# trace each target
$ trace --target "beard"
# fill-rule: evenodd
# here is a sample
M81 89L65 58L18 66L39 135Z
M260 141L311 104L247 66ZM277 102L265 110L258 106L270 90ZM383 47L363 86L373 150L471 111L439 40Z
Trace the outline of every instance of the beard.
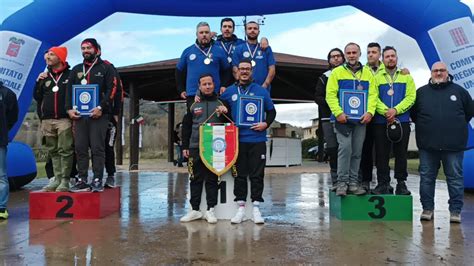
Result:
M89 62L91 62L96 59L97 54L93 53L84 53L82 54L84 59L85 60Z

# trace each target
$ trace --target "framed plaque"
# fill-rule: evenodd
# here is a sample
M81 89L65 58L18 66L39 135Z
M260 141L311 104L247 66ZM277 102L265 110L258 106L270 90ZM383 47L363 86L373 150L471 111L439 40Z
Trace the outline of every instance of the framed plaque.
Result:
M366 112L367 110L367 91L362 90L342 89L341 88L340 93L339 101L344 113L349 117L349 120L359 121Z
M241 95L238 100L238 110L237 125L242 126L251 126L256 123L263 122L263 97L253 96Z
M89 84L87 85L73 85L72 88L73 94L72 101L73 108L79 112L81 116L89 116L91 113L93 108L97 107L99 103L99 88L97 84Z

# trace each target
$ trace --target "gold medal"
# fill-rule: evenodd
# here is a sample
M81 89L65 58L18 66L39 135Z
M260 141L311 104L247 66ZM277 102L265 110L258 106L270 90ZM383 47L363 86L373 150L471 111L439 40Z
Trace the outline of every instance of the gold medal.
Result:
M58 92L59 91L59 87L58 86L54 86L52 89L53 92Z
M394 94L394 91L391 87L387 92L388 95L391 96Z
M87 85L87 80L86 79L82 79L81 82L82 85Z
M256 65L256 61L252 60L251 61L252 68L253 67L257 66Z
M231 63L232 62L232 58L230 57L231 56L227 57L228 62Z
M204 64L209 65L211 62L212 61L208 58L207 57L204 61Z

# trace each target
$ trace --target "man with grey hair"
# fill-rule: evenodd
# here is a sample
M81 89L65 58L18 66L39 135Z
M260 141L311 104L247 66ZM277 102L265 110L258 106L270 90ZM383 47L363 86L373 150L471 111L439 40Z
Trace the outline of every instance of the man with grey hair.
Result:
M229 65L225 51L218 45L213 45L211 41L211 32L209 24L206 22L201 22L197 24L196 31L196 42L184 50L177 64L176 69L177 90L181 98L186 99L188 108L194 101L194 98L198 90L199 78L203 73L210 73L215 84L215 90L217 94L221 87L225 87L229 85L231 74L231 69Z
M434 216L434 197L436 180L441 161L446 178L449 196L450 223L461 223L460 215L463 205L464 186L463 173L463 157L467 143L469 122L474 115L474 103L468 91L462 87L452 82L452 76L448 73L446 64L442 62L435 62L431 69L431 78L427 84L417 90L415 104L412 109L412 119L416 125L416 139L419 152L420 163L419 167L420 177L420 199L423 209L420 220L431 221Z

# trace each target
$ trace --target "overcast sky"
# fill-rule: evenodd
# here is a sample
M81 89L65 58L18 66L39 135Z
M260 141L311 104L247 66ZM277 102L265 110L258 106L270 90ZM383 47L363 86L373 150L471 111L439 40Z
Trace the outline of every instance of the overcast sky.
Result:
M430 73L427 65L416 42L411 38L368 15L350 6L337 7L310 11L265 16L265 24L261 28L261 35L269 38L273 51L303 56L325 59L328 51L334 47L343 48L345 44L351 41L359 44L364 48L370 42L376 41L380 43L382 47L387 45L394 46L398 51L399 65L408 68L414 78L417 87L424 85L428 80ZM213 31L218 31L220 18L202 18L158 16L134 14L116 13L87 30L64 44L69 48L68 60L72 66L81 61L80 48L80 41L87 37L93 37L97 39L103 48L103 57L119 66L143 63L179 57L183 49L193 43L195 38L195 25L200 21L208 21ZM310 119L317 117L317 104L310 104L286 104L277 106L277 120L299 126L310 126ZM23 0L0 0L0 22L32 1ZM243 27L238 26L236 32L239 37L243 37ZM464 2L474 9L474 0L465 0ZM237 24L241 25L242 17L233 17ZM366 62L366 54L363 48L362 62ZM250 17L250 19L261 19L261 17Z

